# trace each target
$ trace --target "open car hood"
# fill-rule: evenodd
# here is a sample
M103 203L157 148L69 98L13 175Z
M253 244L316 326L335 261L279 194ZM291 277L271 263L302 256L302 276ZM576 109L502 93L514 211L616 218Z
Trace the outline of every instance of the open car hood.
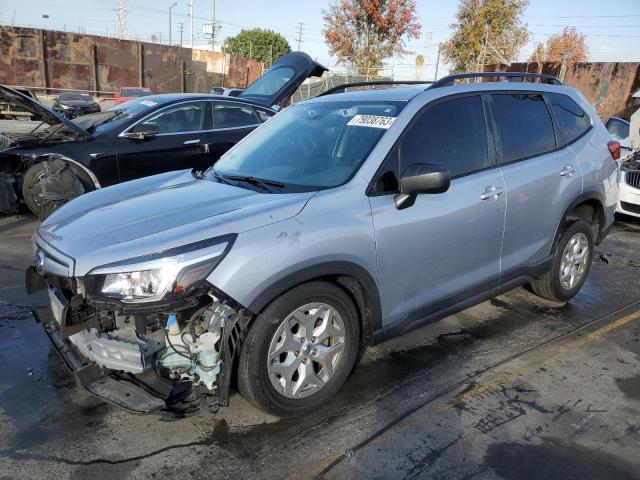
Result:
M62 123L74 131L85 136L91 136L88 132L63 116L58 114L41 103L15 90L0 84L0 103L4 102L15 105L16 108L30 112L36 119L45 123L51 126Z
M328 69L315 61L308 55L302 52L294 52L283 56L278 60L259 78L245 89L238 97L250 100L270 108L284 105L300 85L308 78L312 76L320 77Z

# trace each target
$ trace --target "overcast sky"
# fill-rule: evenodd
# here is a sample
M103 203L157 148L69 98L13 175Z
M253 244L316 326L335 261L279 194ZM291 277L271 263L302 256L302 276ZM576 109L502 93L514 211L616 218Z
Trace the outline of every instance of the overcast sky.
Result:
M640 0L531 0L523 18L532 34L532 41L543 41L566 25L575 26L587 36L592 61L640 61ZM222 24L221 37L233 36L243 28L259 27L272 29L283 34L295 50L297 45L299 22L303 23L301 50L305 51L329 67L335 69L336 60L330 57L322 36L323 19L322 10L328 8L331 0L216 0L216 17ZM15 25L75 31L82 27L90 34L104 35L115 31L115 0L0 0L0 23L10 25L15 18ZM457 1L445 0L417 0L419 17L423 27L423 38L408 42L413 54L387 61L387 74L393 68L395 77L409 79L415 77L415 54L423 54L427 59L423 79L433 77L438 44L448 37L450 30L449 26L455 19ZM152 34L162 34L163 43L168 41L170 0L127 0L127 16L130 36L148 40ZM195 44L204 44L203 25L211 16L211 0L193 0ZM179 40L179 23L184 23L184 44L189 46L188 0L177 0L178 5L173 8L172 31L174 44ZM532 42L520 52L521 59L526 60L532 50ZM446 73L446 67L441 65L439 75ZM47 20L41 15L50 15Z

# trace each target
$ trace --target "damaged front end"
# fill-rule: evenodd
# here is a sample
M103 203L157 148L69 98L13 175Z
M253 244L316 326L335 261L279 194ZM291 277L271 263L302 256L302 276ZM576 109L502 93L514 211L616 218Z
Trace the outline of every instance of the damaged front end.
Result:
M30 293L45 288L49 291L50 308L36 309L33 316L42 323L53 344L81 386L106 401L132 413L146 413L156 410L171 409L173 403L182 400L186 392L200 391L214 397L218 405L227 405L231 372L237 348L248 320L244 309L204 280L213 267L211 262L188 263L174 277L159 300L149 294L144 301L130 301L137 296L125 278L133 276L144 276L139 272L122 272L123 266L107 267L112 273L99 273L78 277L61 276L65 261L50 254L39 245L36 251L36 268L32 267L27 271L27 289ZM156 286L147 276L143 286L148 291L168 279L156 279ZM120 291L120 299L111 293Z

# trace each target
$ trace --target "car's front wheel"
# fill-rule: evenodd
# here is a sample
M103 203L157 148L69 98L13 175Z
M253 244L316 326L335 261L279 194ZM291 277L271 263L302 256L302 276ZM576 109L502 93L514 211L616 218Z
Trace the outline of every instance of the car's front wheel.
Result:
M31 166L23 176L22 185L22 193L23 199L29 210L41 220L47 217L65 203L91 189L89 183L72 170L70 166L59 160L41 162Z
M275 300L257 316L244 342L238 365L238 387L243 397L265 412L279 416L290 416L310 411L334 395L347 379L355 363L359 345L359 324L356 310L352 301L341 288L331 283L315 281L295 287Z

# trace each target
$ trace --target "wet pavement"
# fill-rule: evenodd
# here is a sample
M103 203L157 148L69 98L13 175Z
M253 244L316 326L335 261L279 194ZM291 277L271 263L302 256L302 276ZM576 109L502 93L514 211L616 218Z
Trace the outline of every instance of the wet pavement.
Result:
M29 311L46 300L41 296L27 297L23 285L24 270L31 260L29 236L37 224L32 217L0 217L0 479L29 478L89 479L106 478L247 478L437 478L640 479L640 222L624 218L599 248L589 279L580 293L567 306L543 301L522 288L369 350L337 397L314 413L300 418L282 420L261 414L234 393L229 407L215 411L203 397L190 417L179 419L167 414L136 416L126 414L78 389Z

